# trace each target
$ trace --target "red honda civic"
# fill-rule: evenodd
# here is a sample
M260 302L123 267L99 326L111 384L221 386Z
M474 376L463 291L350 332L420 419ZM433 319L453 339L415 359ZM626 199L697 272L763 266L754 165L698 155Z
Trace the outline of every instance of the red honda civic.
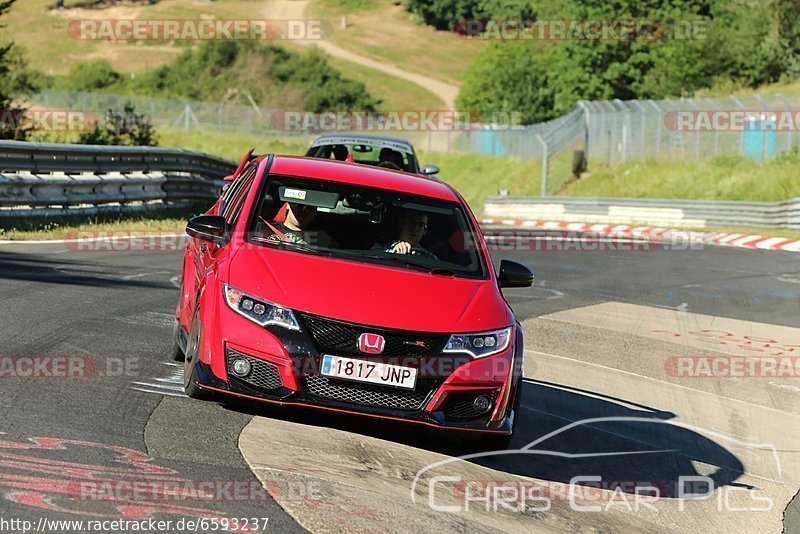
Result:
M531 286L533 275L525 266L503 259L496 275L475 218L460 194L446 183L433 178L343 161L273 155L253 156L251 150L227 182L222 196L207 213L189 220L187 231L191 238L184 256L180 298L177 306L173 356L184 361L184 384L187 395L195 398L227 395L279 405L307 407L474 433L489 446L508 445L519 411L523 353L523 333L499 288Z

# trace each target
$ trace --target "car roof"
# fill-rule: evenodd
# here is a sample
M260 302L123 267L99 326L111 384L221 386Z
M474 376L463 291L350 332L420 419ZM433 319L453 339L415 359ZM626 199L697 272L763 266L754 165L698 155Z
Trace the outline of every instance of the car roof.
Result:
M413 144L406 139L394 137L355 133L351 134L347 133L329 133L321 136L312 143L311 147L335 144L365 144L396 149L413 154Z
M415 194L439 199L458 202L459 198L449 186L440 180L419 175L367 165L310 157L276 155L269 170L270 174L284 175L304 178L338 182L362 186L379 188L411 194Z

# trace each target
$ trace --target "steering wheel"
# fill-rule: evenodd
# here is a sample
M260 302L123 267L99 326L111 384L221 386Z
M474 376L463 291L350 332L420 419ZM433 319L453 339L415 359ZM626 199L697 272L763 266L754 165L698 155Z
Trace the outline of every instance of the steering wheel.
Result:
M389 161L385 161L387 162L381 162L377 165L378 167L387 168L395 170L403 170L396 163Z
M427 259L435 260L437 259L434 254L423 247L419 246L412 246L411 251L412 254L421 256Z

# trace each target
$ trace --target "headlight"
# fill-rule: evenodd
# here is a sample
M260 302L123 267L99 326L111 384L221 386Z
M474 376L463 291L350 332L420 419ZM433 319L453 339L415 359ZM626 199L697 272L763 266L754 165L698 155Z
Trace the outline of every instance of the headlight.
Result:
M262 326L275 325L289 329L299 331L300 326L292 310L246 294L224 283L223 290L225 299L228 305L233 311Z
M475 358L482 358L502 352L509 346L512 328L510 327L501 330L471 334L455 334L451 336L442 352L449 353L466 353Z

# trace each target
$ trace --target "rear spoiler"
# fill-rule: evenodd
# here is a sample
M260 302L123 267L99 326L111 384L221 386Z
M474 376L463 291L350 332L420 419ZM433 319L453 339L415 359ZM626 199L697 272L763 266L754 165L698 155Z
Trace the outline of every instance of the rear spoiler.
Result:
M223 180L227 182L235 180L239 175L247 163L248 163L260 156L254 154L254 148L251 148L246 154L239 164L236 170L232 174L225 177Z

